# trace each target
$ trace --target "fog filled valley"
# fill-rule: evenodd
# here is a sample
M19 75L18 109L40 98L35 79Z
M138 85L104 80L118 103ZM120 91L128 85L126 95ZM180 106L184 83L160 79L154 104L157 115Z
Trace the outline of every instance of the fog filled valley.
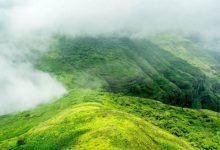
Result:
M186 150L195 149L216 150L220 149L220 55L219 10L220 2L216 0L201 1L197 0L187 0L183 2L172 0L123 0L119 2L115 0L104 1L100 0L65 0L61 1L55 0L0 0L0 136L0 150L23 150L87 149L102 150L106 149L140 150L144 149L155 150L163 149L172 150Z

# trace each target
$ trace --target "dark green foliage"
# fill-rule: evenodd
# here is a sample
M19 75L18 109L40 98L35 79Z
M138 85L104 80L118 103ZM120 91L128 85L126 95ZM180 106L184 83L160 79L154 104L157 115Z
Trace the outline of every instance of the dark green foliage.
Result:
M55 74L63 80L69 88L102 88L108 91L115 92L122 92L129 95L152 98L162 101L169 104L185 107L202 108L206 108L214 110L218 110L219 103L209 80L198 68L192 66L185 61L178 58L149 41L145 39L136 39L109 37L77 37L73 38L64 36L56 36L56 43L52 43L52 51L45 55L38 65L42 70L52 72L50 73Z
M216 113L210 112L206 112L198 110L194 110L185 108L181 108L164 105L160 103L147 100L143 98L139 98L133 97L126 98L122 95L113 95L110 99L114 100L112 102L120 109L139 116L144 118L155 125L160 127L179 137L184 138L191 142L192 145L200 149L218 149L219 145L220 135L219 136L220 126L219 113L215 112Z
M25 139L18 139L17 141L17 145L18 147L25 144Z

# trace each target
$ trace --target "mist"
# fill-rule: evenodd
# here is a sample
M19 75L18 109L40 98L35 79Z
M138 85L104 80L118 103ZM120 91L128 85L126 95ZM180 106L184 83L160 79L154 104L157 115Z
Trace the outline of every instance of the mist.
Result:
M34 51L32 50L30 46L20 44L20 43L13 42L12 38L11 41L0 41L0 71L1 69L0 78L0 115L26 110L34 107L40 104L42 104L54 99L54 100L59 98L66 93L66 89L62 84L57 81L55 77L53 77L46 73L35 69L33 65L31 60L35 58L33 55ZM38 46L39 49L37 50L39 53L44 52L43 46ZM14 41L19 41L18 39Z
M182 1L176 0L110 0L61 0L63 1L55 0L21 0L17 1L13 0L2 0L4 9L2 12L4 20L4 26L13 33L22 34L29 34L35 32L58 32L76 34L98 34L118 32L129 32L135 34L142 33L172 31L197 32L207 35L219 35L219 31L218 28L220 24L220 2L217 0L186 0Z
M34 57L37 52L42 53L47 51L47 41L53 34L58 33L65 34L73 36L78 35L86 35L93 36L103 34L107 35L110 34L127 35L135 37L164 32L178 32L190 34L199 34L208 39L213 38L220 38L220 0L183 0L185 1L174 0L85 0L0 0L0 71L0 115L32 108L38 105L60 97L66 93L65 87L53 77L47 73L40 71L35 68L30 60Z

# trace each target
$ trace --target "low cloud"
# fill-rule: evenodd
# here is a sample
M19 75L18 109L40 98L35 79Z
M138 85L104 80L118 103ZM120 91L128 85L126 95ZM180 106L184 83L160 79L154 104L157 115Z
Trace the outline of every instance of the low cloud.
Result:
M182 1L176 0L98 0L23 0L17 2L10 0L7 2L4 0L7 7L4 11L5 16L7 16L5 20L8 29L13 33L17 32L19 34L34 32L58 32L76 34L91 34L89 35L117 32L123 32L142 33L171 31L198 32L207 35L219 35L220 17L220 0L186 0Z
M62 84L48 74L44 72L35 69L31 63L28 59L29 55L32 52L28 49L25 50L21 47L19 48L14 45L4 42L6 43L0 43L0 71L1 69L0 78L0 115L1 115L18 111L26 110L27 109L32 108L40 104L45 103L53 99L56 99L62 96L66 91Z

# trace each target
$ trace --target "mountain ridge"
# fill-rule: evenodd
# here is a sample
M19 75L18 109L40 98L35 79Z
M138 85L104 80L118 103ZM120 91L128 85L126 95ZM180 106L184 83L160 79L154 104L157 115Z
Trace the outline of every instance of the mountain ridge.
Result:
M80 89L70 90L66 96L57 101L42 105L35 109L17 114L4 116L0 117L1 126L0 127L0 149L32 149L36 148L41 149L67 148L80 149L79 145L87 149L94 149L96 139L100 139L98 146L107 146L106 149L117 147L120 149L126 148L128 143L126 141L130 139L129 143L133 144L134 148L146 149L145 145L147 143L152 146L154 145L160 149L187 149L192 149L203 148L214 149L218 148L219 137L216 133L220 127L219 124L220 120L217 113L211 111L201 110L200 111L172 106L167 105L157 101L143 98L133 97L129 97L123 94L116 94L99 91ZM139 137L145 137L153 134L153 139L160 142L156 144L149 139L145 141L145 144L141 143L137 144L137 141L132 138L136 135L136 131ZM138 118L137 124L146 131L138 131L139 126L133 127L132 131L126 124L122 125L123 120L126 122L133 119ZM108 142L100 142L106 139L111 140L118 139L118 138L126 140L124 141L119 140L117 145L108 145ZM108 134L113 135L113 139L101 131L105 127L109 128ZM92 137L91 139L89 135L97 131L97 136ZM147 124L143 126L140 124L146 122ZM95 126L94 122L98 121ZM213 130L213 126L215 126L215 130ZM130 136L126 134L131 134Z

